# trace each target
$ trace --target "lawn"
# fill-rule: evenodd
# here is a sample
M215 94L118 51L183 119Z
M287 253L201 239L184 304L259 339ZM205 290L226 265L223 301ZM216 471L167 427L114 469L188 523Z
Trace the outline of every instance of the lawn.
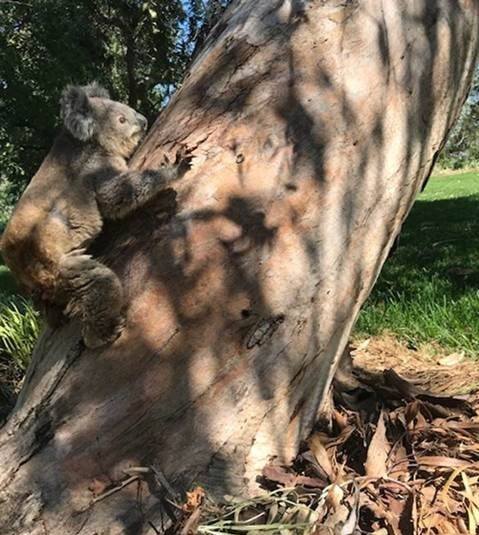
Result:
M356 336L362 337L390 332L405 340L412 346L433 342L449 350L461 350L472 356L479 355L479 174L472 172L432 178L425 191L417 200L403 228L398 249L387 262L373 292L360 315L356 328Z

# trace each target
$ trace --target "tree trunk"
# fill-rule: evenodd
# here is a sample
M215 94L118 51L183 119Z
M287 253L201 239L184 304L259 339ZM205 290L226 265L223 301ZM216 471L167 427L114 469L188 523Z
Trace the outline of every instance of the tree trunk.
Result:
M214 29L168 109L157 122L134 160L140 167L156 167L183 144L194 152L193 169L150 205L126 221L107 229L100 243L109 263L123 279L129 300L128 327L116 344L102 351L86 351L81 343L77 324L41 336L16 407L0 437L0 534L35 534L152 533L161 530L159 488L153 481L129 484L125 469L132 466L151 467L179 491L196 481L217 495L256 492L256 477L270 458L289 463L313 425L359 310L376 279L390 247L465 100L474 67L478 40L479 3L474 0L237 0ZM105 497L102 491L123 482L124 488Z

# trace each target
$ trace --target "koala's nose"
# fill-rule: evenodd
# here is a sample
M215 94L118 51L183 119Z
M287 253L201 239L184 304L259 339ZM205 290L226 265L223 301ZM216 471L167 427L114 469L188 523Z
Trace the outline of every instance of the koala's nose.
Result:
M137 118L140 125L143 130L146 130L148 125L148 122L146 118L142 115L138 113L137 114Z

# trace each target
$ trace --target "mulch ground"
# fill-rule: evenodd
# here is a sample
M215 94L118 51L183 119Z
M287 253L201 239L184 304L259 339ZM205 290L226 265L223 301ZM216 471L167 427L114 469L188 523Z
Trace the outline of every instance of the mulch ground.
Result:
M379 535L450 535L479 533L479 395L473 392L479 384L479 366L460 354L440 355L409 350L390 337L362 343L351 351L354 367L349 377L338 380L327 415L314 431L292 466L267 466L264 471L264 494L256 499L219 504L212 503L201 488L192 489L182 507L184 512L173 532L183 534L204 533L212 535L247 533L334 535L374 534Z

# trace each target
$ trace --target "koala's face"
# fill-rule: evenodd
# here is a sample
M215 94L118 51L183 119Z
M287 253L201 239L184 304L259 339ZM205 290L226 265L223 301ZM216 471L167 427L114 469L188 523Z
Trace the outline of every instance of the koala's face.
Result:
M83 87L69 87L64 91L61 102L63 119L65 126L73 136L82 141L96 142L109 153L127 158L131 155L146 131L147 127L147 122L146 118L127 105L111 100L107 92L95 84Z
M109 99L93 97L90 102L96 121L96 128L95 137L99 144L109 152L113 154L118 154L128 158L131 155L146 131L147 126L147 122L146 118L127 105Z

